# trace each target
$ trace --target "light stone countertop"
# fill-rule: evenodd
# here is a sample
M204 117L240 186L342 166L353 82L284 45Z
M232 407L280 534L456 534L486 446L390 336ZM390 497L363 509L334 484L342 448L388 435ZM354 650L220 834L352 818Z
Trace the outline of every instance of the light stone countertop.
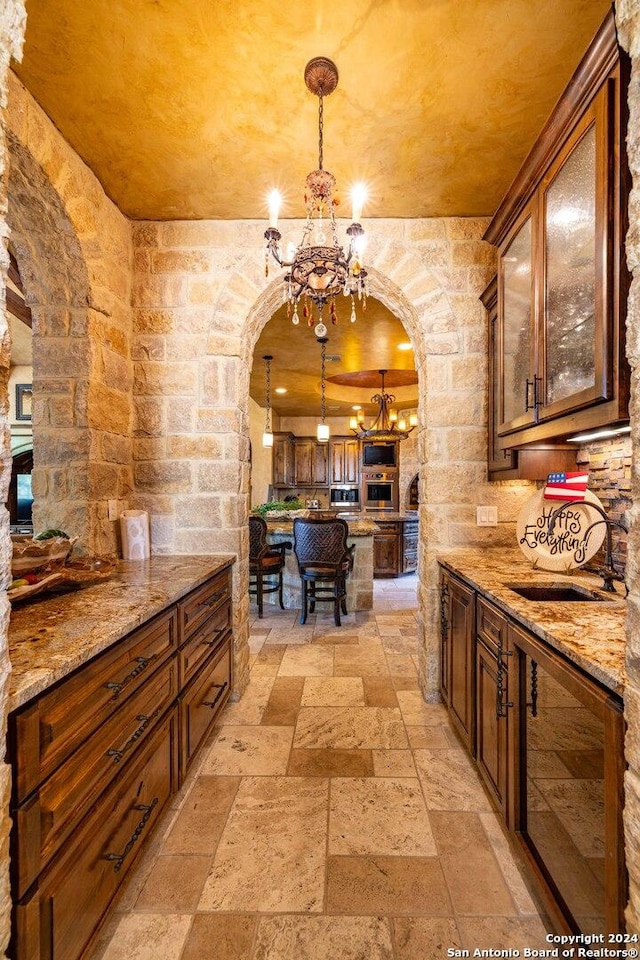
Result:
M212 556L157 556L145 561L121 561L116 572L107 580L83 589L53 594L42 594L31 602L17 604L12 608L9 629L9 647L12 669L9 685L9 710L15 710L71 672L234 562L235 554Z
M379 528L374 520L370 519L347 519L349 529L348 534L349 537L364 537L371 536L377 532ZM293 536L293 520L283 519L279 520L267 520L267 530L269 534L273 534Z
M518 549L461 549L440 554L437 559L440 564L464 580L518 622L562 654L607 688L622 696L625 682L625 629L626 607L623 584L616 584L617 592L614 599L595 602L530 601L513 592L507 585L542 584L562 582L600 592L601 578L593 574L586 574L576 570L570 574L535 570ZM615 595L603 593L604 597Z

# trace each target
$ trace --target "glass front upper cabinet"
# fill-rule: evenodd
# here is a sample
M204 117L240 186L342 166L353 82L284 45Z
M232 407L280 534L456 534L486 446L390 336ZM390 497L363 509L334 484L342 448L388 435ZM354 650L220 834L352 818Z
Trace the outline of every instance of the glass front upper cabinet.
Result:
M611 87L605 83L552 157L531 196L501 244L499 263L499 412L497 434L502 437L590 409L612 398L618 361L614 354L614 328L618 310L614 302L619 293L612 277L619 268L614 240L615 183L611 160Z

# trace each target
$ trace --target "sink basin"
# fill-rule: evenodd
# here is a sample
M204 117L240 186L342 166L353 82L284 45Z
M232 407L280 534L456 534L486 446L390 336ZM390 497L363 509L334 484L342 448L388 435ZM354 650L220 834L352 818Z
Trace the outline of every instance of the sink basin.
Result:
M550 583L548 584L526 584L522 585L514 584L508 584L509 589L527 600L549 602L601 602L616 598L610 598L582 587L566 583Z

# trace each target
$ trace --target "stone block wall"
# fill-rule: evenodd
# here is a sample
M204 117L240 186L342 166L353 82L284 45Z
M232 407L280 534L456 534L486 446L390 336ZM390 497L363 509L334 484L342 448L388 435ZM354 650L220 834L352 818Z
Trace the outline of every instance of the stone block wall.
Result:
M58 527L79 538L79 547L90 552L107 553L117 549L117 524L107 519L107 500L127 501L132 488L131 432L133 416L133 366L131 356L131 304L132 248L130 223L106 196L98 181L70 147L14 75L10 73L7 137L10 164L8 182L8 221L11 247L16 257L33 317L34 397L33 401L35 528Z
M601 501L609 517L621 521L626 513L631 510L633 503L631 494L632 480L632 460L631 437L605 439L593 442L578 451L577 464L579 469L589 470L589 488ZM612 532L612 540L614 563L623 573L626 567L627 547L627 534L615 528ZM597 555L593 562L598 563L601 559L601 555Z
M149 511L152 521L152 539L155 552L232 551L239 555L236 613L238 689L246 679L247 608L245 588L247 557L249 377L256 340L281 301L279 280L263 276L262 222L135 223L134 227L134 494L131 504ZM532 489L530 484L487 484L486 473L486 316L478 298L495 269L495 251L481 240L485 219L435 219L420 221L375 220L368 227L368 268L372 293L401 319L413 344L420 391L419 426L411 437L421 475L421 546L422 676L426 695L436 699L438 685L436 552L464 544L513 544L513 522L523 500ZM500 522L498 528L477 528L474 509L479 502L499 505ZM290 223L287 230L295 233L303 224Z
M6 503L11 467L11 457L8 424L9 420L8 387L11 348L4 292L9 261L6 243L8 234L7 215L7 195L8 165L7 144L4 134L8 94L9 68L11 57L20 60L26 23L26 14L23 0L5 0L0 7L0 427L0 460L2 467L0 486L1 503ZM5 591L11 579L11 545L9 531L9 515L4 507L0 512L0 743L6 740L8 685L11 668L8 651L7 636L10 608ZM11 790L10 768L2 762L0 766L0 870L0 954L5 955L10 935L11 900L9 874L9 833L11 822L8 814Z

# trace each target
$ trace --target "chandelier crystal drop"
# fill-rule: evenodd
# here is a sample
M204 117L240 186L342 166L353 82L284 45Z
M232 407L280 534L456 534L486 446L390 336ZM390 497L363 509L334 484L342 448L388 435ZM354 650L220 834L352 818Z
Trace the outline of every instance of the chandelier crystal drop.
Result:
M326 57L316 57L307 64L304 75L306 86L319 100L318 128L319 136L318 168L307 175L305 198L307 217L299 245L283 254L280 246L281 234L277 226L281 198L277 191L272 191L269 197L269 226L265 232L265 276L269 275L270 256L287 271L283 278L283 298L287 304L288 315L295 326L300 323L299 306L309 327L313 327L316 338L326 337L328 330L327 323L336 324L338 320L336 299L342 294L351 300L350 321L356 321L356 299L362 302L362 309L366 311L367 273L363 266L364 230L359 221L365 196L364 185L355 186L352 192L352 222L346 231L349 241L347 251L339 244L335 214L336 200L334 196L335 176L323 168L323 111L324 97L330 95L338 85L338 72L334 63ZM328 317L323 313L328 308Z
M376 440L385 441L406 439L418 423L417 415L411 414L409 418L409 426L404 419L398 419L398 414L391 407L395 400L395 396L385 392L384 379L387 369L378 370L381 376L381 392L371 397L371 401L378 404L378 413L370 428L364 427L364 414L362 410L358 410L357 416L350 418L350 428L360 440Z

